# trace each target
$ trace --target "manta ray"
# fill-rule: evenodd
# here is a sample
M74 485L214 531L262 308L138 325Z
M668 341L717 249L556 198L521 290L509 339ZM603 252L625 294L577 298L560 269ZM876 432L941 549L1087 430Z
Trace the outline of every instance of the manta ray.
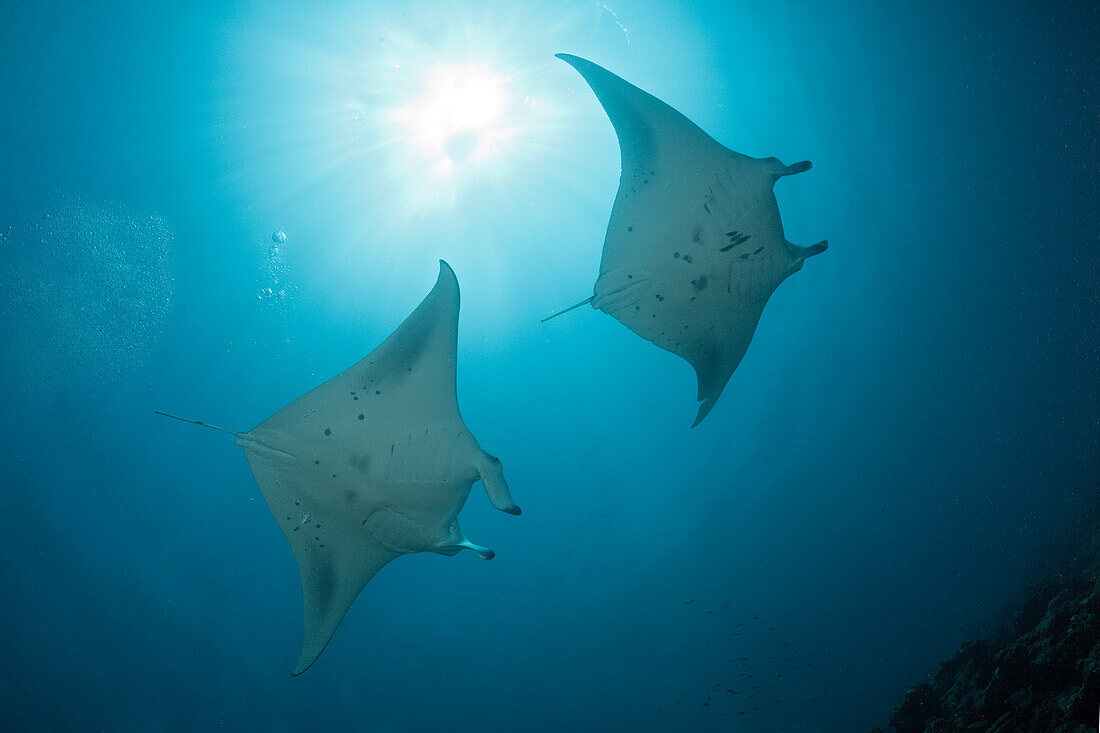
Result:
M767 300L782 281L802 268L804 260L827 249L826 240L805 248L786 241L773 188L779 178L810 170L809 160L786 166L774 157L755 159L722 146L677 110L598 65L574 55L557 54L578 71L593 90L617 133L621 155L621 178L607 228L599 274L591 298L550 317L554 317L587 303L610 315L647 340L687 360L696 370L700 406L692 428L706 418L747 350Z
M515 516L522 512L513 500L499 459L483 450L465 425L459 411L456 389L457 331L460 298L457 277L446 262L441 261L437 282L424 300L386 340L358 363L297 399L248 432L237 432L157 411L162 415L230 433L242 448L268 508L289 543L300 571L304 608L304 640L294 675L302 674L319 657L357 595L381 568L400 555L428 551L450 556L468 548L488 561L494 551L468 541L456 520L476 480L481 481L493 507Z

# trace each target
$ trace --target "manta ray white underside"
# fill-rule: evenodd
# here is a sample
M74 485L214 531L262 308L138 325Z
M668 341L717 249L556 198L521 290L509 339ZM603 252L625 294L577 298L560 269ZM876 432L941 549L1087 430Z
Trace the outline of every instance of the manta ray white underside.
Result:
M359 592L382 567L402 554L428 551L450 556L468 548L487 560L494 552L467 540L456 521L475 481L480 479L494 507L510 514L521 513L511 496L500 461L480 448L460 416L456 391L457 328L459 311L459 287L452 269L443 261L434 289L388 339L355 365L292 402L249 432L232 433L243 450L270 511L289 542L300 571L304 606L304 641L294 675L304 672L320 655Z
M694 426L707 416L747 350L767 300L782 281L801 268L805 259L827 249L824 241L805 248L786 241L773 188L779 178L809 170L808 160L787 167L775 158L755 159L725 148L675 109L594 63L572 55L557 54L579 72L594 91L616 130L620 146L622 171L605 238L599 274L590 303L595 308L609 314L642 337L690 362L697 374L699 407Z

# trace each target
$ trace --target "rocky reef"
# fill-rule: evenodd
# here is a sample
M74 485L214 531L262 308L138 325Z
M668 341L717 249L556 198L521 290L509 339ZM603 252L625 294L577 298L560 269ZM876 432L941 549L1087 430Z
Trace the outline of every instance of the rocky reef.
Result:
M944 733L960 731L1071 733L1096 732L1100 715L1100 533L1092 522L1078 537L1074 551L1058 571L1032 587L1000 640L967 642L942 664L933 681L910 688L889 721L897 733Z

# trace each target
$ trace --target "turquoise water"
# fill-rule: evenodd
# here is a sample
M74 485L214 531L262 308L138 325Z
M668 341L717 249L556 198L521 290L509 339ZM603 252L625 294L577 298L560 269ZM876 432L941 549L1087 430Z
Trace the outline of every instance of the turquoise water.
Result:
M1095 498L1100 417L1098 392L1096 10L949 2L890 9L874 2L594 3L502 3L8 3L0 33L0 271L9 285L0 295L0 479L6 511L0 604L5 652L0 695L9 725L21 730L636 730L852 731L883 724L904 693L965 639L988 633ZM497 551L494 561L420 554L398 558L369 583L312 670L292 679L302 619L298 571L239 450L227 436L158 418L158 408L244 431L368 353L430 290L443 257L462 284L457 393L466 424L503 464L522 517L494 512L477 485L461 516L468 537ZM665 100L734 151L815 165L775 187L788 239L803 245L827 238L831 247L776 290L746 357L708 419L693 430L695 382L690 366L588 307L543 324L539 319L590 295L620 168L615 134L594 95L557 52L587 57Z

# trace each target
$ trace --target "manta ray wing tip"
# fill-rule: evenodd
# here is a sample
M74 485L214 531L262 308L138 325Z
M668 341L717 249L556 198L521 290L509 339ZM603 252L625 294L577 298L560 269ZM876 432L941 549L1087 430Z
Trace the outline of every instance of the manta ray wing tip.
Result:
M564 61L580 71L579 65L588 65L592 63L587 61L587 60L572 54L566 53L556 53L555 57Z

